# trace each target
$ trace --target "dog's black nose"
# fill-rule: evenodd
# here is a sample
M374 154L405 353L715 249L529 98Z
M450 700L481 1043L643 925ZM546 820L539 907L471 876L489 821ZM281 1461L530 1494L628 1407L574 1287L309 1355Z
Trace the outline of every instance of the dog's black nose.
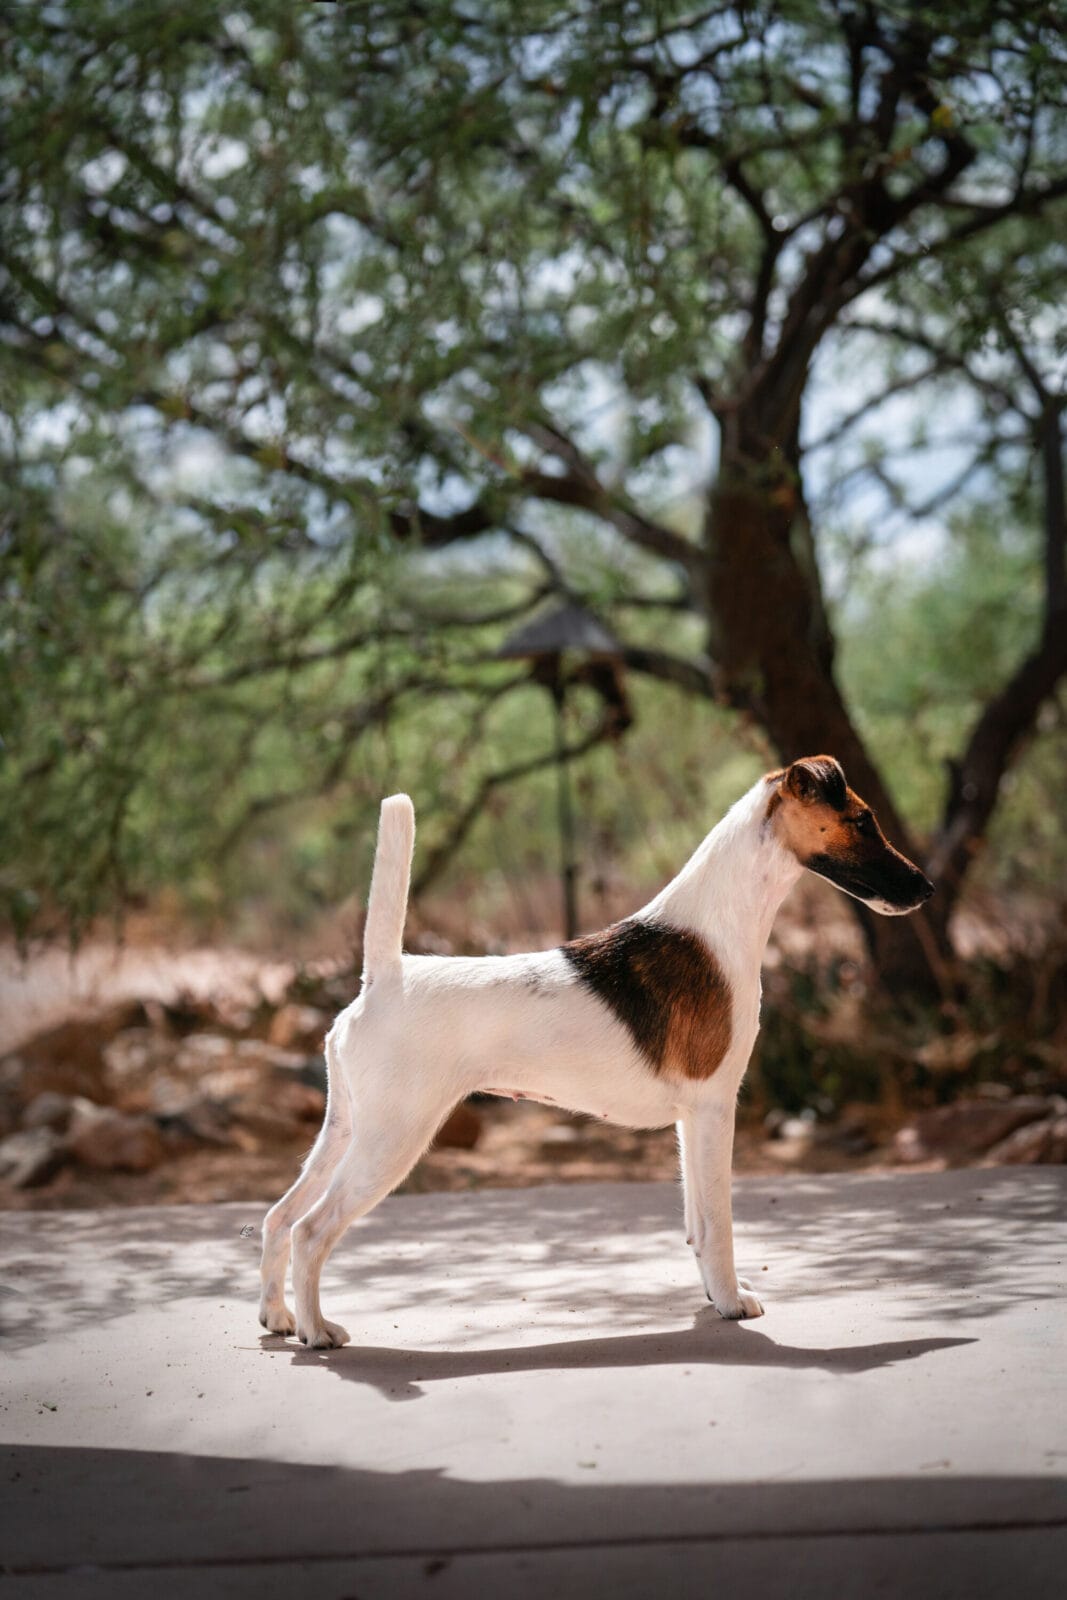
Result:
M932 896L935 890L934 884L929 880L924 878L921 890L920 891L921 901L924 902Z

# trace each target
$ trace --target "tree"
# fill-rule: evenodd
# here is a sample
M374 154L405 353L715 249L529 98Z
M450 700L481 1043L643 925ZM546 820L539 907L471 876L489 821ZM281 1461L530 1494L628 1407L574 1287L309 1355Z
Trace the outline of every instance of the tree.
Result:
M1065 498L1063 417L1067 400L1067 325L1060 291L1067 257L1060 239L1048 240L1038 253L1027 235L1012 228L999 252L972 251L931 262L921 275L897 283L876 319L851 318L850 328L908 353L911 367L889 391L937 386L943 401L962 386L977 405L977 416L968 430L968 457L943 496L957 497L976 478L1007 489L1005 511L1025 512L1026 497L1036 498L1042 598L1040 619L1030 647L987 701L950 768L943 813L930 845L928 867L949 891L944 899L950 906L983 839L997 802L999 787L1020 745L1034 730L1040 710L1067 673L1067 502ZM879 472L891 504L908 507L908 493L882 464ZM928 516L929 499L914 509Z
M80 6L15 7L6 47L1 288L18 472L40 509L14 508L15 597L73 534L99 579L119 522L149 529L125 561L126 620L142 645L118 670L132 705L157 704L161 685L214 696L268 672L292 678L330 658L352 664L336 688L354 728L443 679L409 660L455 633L462 613L412 610L411 572L437 574L476 541L488 542L515 616L550 589L580 590L594 570L598 597L637 604L627 657L631 668L747 712L785 758L831 748L898 839L907 832L838 684L805 474L803 412L816 362L854 321L921 278L925 265L1024 251L1039 273L1063 227L1065 47L1052 8L983 0L952 8L813 3L572 5L379 0L358 8L261 5L233 15L196 2L166 17L101 0ZM945 914L992 805L975 806L964 781L946 799ZM918 978L938 964L939 927L914 919L880 927L882 966ZM1006 766L1035 713L1033 693L1002 709L1011 726L992 765ZM700 635L693 650L663 648L664 623L685 611ZM482 660L469 663L473 696L508 692ZM686 507L666 505L682 461L698 481ZM718 441L715 468L686 441L710 420ZM159 459L183 445L198 469L161 474ZM119 851L126 811L108 807L111 851ZM367 689L390 643L386 698ZM271 599L248 607L253 573Z

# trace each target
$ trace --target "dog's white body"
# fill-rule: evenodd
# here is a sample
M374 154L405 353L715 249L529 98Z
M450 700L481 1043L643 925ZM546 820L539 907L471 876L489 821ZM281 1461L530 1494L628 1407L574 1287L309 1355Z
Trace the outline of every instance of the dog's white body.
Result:
M761 957L778 907L804 868L769 822L767 780L761 780L730 810L672 882L633 919L699 935L730 985L729 1035L720 1063L706 1077L682 1078L655 1073L623 1022L584 984L562 950L484 959L402 955L401 944L414 839L414 814L406 795L384 801L366 928L364 991L338 1018L328 1038L329 1094L324 1127L298 1182L269 1213L264 1226L261 1319L272 1333L294 1332L308 1345L324 1347L344 1342L347 1333L321 1317L318 1288L323 1263L344 1230L401 1181L455 1103L477 1091L521 1095L636 1128L677 1125L682 1156L687 1230L708 1296L725 1317L759 1316L763 1307L734 1269L730 1181L736 1095L759 1027ZM283 1287L291 1234L296 1321L284 1304Z
M531 955L476 958L405 956L398 981L377 986L340 1017L330 1038L339 1062L357 1058L365 1049L411 1063L398 1090L404 1094L430 1094L436 1116L478 1090L539 1100L631 1127L659 1127L677 1119L671 1091L648 1073L624 1027L581 987L558 950Z

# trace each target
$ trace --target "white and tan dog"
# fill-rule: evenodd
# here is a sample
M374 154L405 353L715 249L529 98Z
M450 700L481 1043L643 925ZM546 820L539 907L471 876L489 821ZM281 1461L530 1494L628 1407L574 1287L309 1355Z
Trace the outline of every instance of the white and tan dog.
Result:
M731 1212L731 1165L736 1097L759 1025L761 959L776 911L804 869L813 870L883 914L906 914L927 899L933 888L921 871L888 844L871 811L848 787L838 762L819 755L765 776L733 806L671 883L639 913L605 930L539 954L474 958L403 955L402 942L414 845L414 811L405 794L383 801L366 925L363 992L338 1018L327 1039L328 1097L323 1127L300 1177L264 1220L260 1322L319 1349L345 1343L346 1331L322 1317L318 1287L325 1260L350 1223L367 1212L404 1178L455 1103L477 1091L522 1095L632 1127L677 1125L684 1181L686 1227L708 1297L725 1318L759 1317L761 1301L735 1272ZM296 1319L284 1303L284 1280L291 1240Z

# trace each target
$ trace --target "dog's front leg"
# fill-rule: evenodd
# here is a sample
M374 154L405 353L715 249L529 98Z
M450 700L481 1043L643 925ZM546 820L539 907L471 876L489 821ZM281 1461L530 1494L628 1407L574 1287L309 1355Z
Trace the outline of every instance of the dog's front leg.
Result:
M755 1318L763 1314L762 1304L746 1281L737 1279L734 1259L731 1192L731 1175L735 1114L733 1098L727 1103L717 1101L701 1107L686 1118L682 1138L684 1176L687 1194L687 1221L707 1297L725 1319Z

